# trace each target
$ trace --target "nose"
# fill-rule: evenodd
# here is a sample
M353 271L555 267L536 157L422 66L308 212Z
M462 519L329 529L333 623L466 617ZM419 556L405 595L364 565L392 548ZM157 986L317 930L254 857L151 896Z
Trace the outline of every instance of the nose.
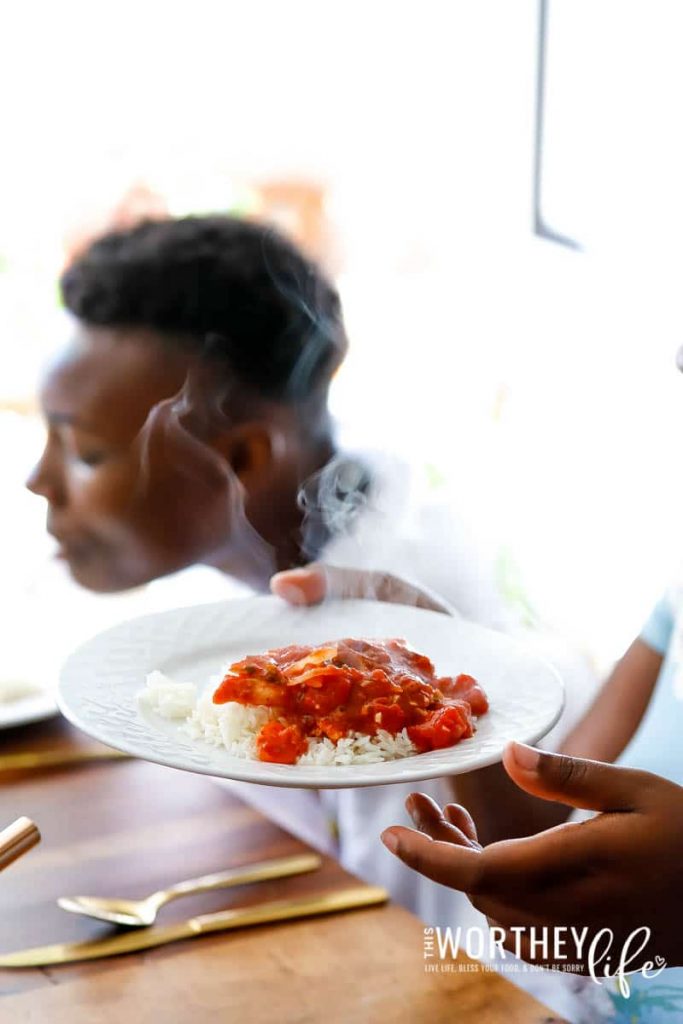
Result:
M65 501L65 490L61 476L50 457L48 444L41 457L30 473L25 484L28 490L37 495L45 498L52 505L63 505Z
M44 496L44 491L41 476L41 460L34 466L25 482L25 485L28 490L35 494Z

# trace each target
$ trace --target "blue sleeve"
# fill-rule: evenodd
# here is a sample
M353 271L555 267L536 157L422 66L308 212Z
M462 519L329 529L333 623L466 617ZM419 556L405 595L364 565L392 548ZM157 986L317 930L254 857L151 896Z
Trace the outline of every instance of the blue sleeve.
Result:
M668 597L664 597L657 603L640 633L640 639L656 652L664 656L670 644L674 626L674 615L671 602Z

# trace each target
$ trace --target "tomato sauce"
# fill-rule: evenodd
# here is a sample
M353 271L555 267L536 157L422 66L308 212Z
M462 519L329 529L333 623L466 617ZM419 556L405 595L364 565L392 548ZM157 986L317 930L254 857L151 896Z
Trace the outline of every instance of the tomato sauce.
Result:
M234 701L245 705L270 707L277 715L262 727L257 738L257 754L262 761L292 764L307 750L308 737L326 737L335 742L353 731L373 736L382 729L395 736L405 728L408 736L419 752L451 746L475 732L473 718L488 711L488 701L482 688L472 676L437 677L431 659L410 649L402 639L374 640L346 639L315 646L291 646L246 658L232 665L214 694L213 701L218 704Z

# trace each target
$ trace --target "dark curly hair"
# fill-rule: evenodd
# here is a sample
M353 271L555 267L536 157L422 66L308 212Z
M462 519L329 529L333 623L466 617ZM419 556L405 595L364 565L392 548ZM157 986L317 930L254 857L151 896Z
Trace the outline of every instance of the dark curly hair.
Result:
M64 304L76 317L90 325L152 328L169 338L169 343L183 342L228 367L233 374L260 394L283 401L303 401L326 388L332 374L345 355L347 344L338 294L319 268L273 228L232 217L218 215L144 222L128 230L111 232L93 242L63 273L60 283Z

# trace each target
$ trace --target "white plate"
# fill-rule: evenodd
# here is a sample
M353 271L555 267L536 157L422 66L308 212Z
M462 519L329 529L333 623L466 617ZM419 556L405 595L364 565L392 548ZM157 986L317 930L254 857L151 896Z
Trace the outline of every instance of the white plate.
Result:
M313 608L293 608L274 597L261 597L173 610L140 618L119 625L93 638L71 655L62 670L58 694L59 706L68 719L96 739L139 757L176 768L227 778L284 787L342 788L414 781L464 772L498 762L508 739L535 743L553 727L563 708L563 685L555 669L512 638L442 614L403 606L361 600L331 601ZM370 638L403 637L416 649L432 658L440 674L470 673L480 681L489 697L491 710L479 720L476 734L453 747L393 761L367 765L327 766L280 765L236 758L201 741L191 741L179 724L140 710L135 696L144 688L146 674L156 668L177 681L193 681L203 687L228 664L244 656L293 643L316 643L350 636Z
M0 730L16 727L52 717L58 713L58 708L53 693L40 692L8 702L0 702Z

